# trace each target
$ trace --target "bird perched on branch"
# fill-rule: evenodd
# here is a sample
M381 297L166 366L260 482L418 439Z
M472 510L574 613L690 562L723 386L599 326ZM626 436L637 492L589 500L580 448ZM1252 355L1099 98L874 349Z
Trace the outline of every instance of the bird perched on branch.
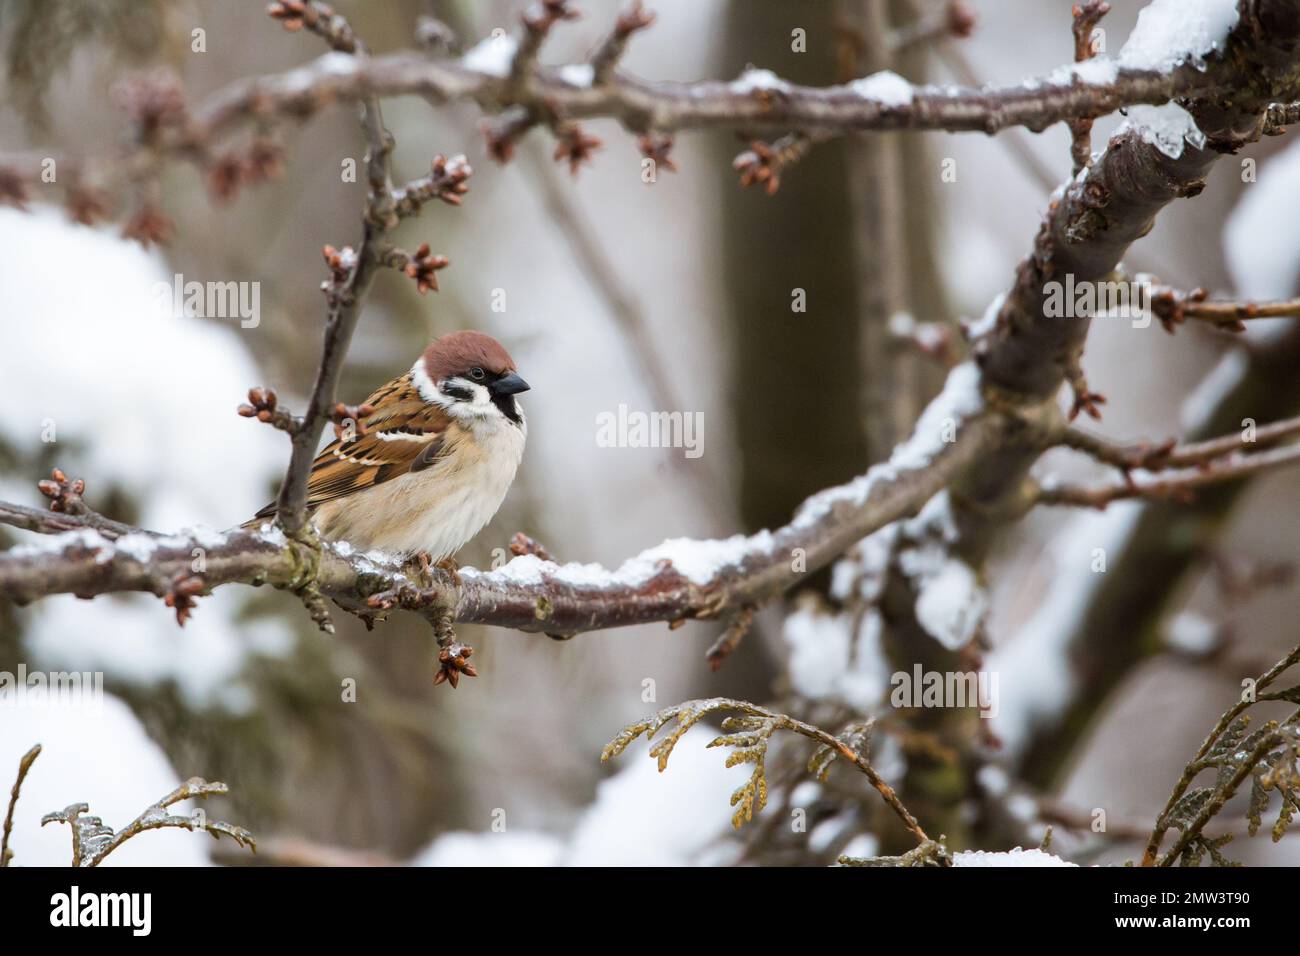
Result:
M342 540L361 550L375 549L416 555L436 563L450 558L494 516L513 481L526 441L526 422L516 395L529 389L508 353L496 339L479 331L462 331L437 338L406 373L375 390L349 417L336 416L337 437L314 460L309 480L307 505L315 528L326 540ZM259 511L245 526L254 526L276 514L274 502Z

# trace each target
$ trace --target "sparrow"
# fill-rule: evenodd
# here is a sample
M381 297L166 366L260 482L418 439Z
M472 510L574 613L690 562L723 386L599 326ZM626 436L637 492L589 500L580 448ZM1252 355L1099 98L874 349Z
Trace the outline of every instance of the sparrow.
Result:
M316 532L327 541L344 541L360 550L378 550L420 556L422 561L444 562L479 532L498 510L514 478L524 450L527 426L516 395L531 388L517 373L515 362L496 339L480 331L461 331L435 339L406 373L376 389L364 402L355 429L330 442L315 459L309 478L307 507ZM253 527L274 516L276 507L272 502L245 525Z

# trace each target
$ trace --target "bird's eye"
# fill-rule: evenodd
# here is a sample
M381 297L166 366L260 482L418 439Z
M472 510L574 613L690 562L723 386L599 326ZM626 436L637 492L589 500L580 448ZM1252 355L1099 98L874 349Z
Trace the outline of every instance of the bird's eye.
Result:
M485 371L480 367L473 367L469 373L471 378L477 381L482 381L485 377Z

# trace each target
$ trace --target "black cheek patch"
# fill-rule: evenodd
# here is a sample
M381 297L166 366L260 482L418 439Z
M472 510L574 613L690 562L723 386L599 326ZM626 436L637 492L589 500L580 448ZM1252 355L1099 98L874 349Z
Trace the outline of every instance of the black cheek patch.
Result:
M516 425L521 424L521 417L517 410L517 404L514 399L514 395L498 395L492 397L491 401L504 416Z

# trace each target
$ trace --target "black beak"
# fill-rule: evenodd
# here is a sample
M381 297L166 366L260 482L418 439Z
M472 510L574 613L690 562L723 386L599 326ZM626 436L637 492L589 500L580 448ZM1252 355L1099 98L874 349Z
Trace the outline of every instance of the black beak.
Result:
M530 390L530 386L517 374L512 372L500 378L490 386L490 391L495 395L512 395Z

